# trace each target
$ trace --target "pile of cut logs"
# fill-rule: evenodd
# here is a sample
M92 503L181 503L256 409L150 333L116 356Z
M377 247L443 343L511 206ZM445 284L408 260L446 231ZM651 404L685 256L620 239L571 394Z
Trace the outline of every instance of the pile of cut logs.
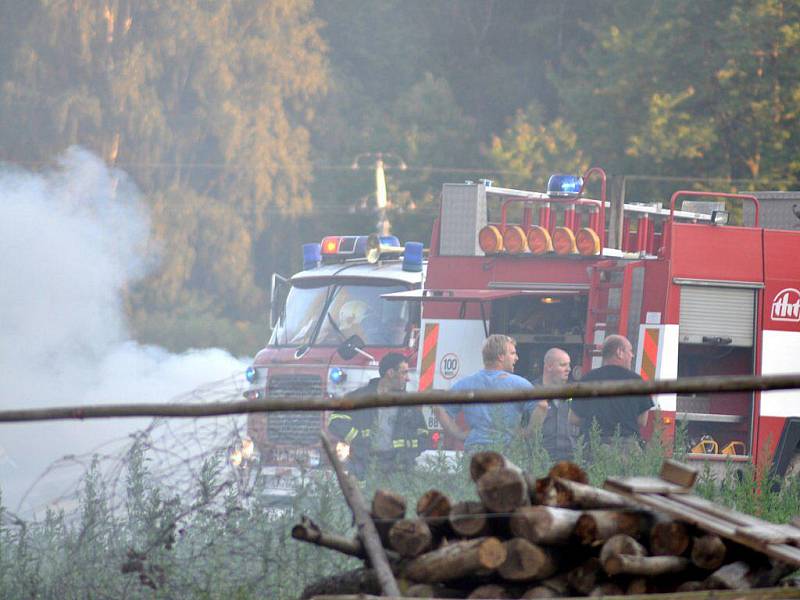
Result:
M725 514L738 516L730 522L716 506L716 516L700 518L674 498L682 496L702 505L705 501L689 493L697 472L667 460L660 478L609 479L605 489L588 486L585 472L570 462L557 463L545 478L533 479L496 452L480 452L472 456L470 470L480 500L454 500L436 489L426 492L416 501L415 516L409 516L405 498L388 490L377 490L370 507L353 505L364 500L342 471L339 478L360 530L354 539L323 532L307 517L293 529L292 537L365 559L366 567L317 582L306 589L303 597L343 598L355 593L424 598L481 598L488 599L626 595L731 589L740 590L775 586L800 565L800 527L774 525L728 510ZM656 507L663 499L672 503L664 510ZM717 519L716 529L705 525ZM720 531L720 521L730 527Z

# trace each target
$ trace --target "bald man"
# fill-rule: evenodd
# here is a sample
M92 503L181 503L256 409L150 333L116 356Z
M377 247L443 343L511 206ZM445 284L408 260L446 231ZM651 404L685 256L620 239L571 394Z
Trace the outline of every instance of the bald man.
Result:
M654 406L651 397L647 396L617 396L575 400L572 407L573 412L579 417L581 433L588 439L593 422L597 421L600 431L601 441L605 443L609 442L618 428L623 439L640 441L640 428L646 424L648 410ZM611 335L605 338L602 348L602 366L589 372L582 378L581 383L604 381L641 380L640 376L631 370L633 355L632 345L628 339L620 335Z
M543 445L547 451L552 461L570 460L574 459L574 447L578 432L578 426L574 423L575 417L570 415L572 399L553 399L548 401L548 406L546 415L542 425ZM543 357L542 379L534 383L534 385L559 386L566 384L571 370L571 360L567 352L559 348L550 348Z

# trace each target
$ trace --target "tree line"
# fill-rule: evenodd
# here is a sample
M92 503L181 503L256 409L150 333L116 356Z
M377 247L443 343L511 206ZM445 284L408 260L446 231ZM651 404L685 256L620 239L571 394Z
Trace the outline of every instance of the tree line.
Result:
M161 0L11 0L0 5L0 160L40 168L72 144L82 145L133 176L151 209L153 246L163 248L160 268L128 291L128 314L140 339L178 350L191 346L219 345L250 354L265 342L267 289L272 271L288 274L300 268L300 243L320 239L327 232L360 233L375 228L373 156L380 152L401 157L408 167L404 172L387 160L391 220L400 238L427 241L441 183L487 176L505 186L541 187L550 172L578 172L594 164L613 174L636 175L626 192L632 199L663 200L677 185L673 178L707 179L728 190L797 188L800 96L800 4L778 0L443 0L433 3L422 0L230 0L171 2ZM367 156L354 171L350 166L359 155Z

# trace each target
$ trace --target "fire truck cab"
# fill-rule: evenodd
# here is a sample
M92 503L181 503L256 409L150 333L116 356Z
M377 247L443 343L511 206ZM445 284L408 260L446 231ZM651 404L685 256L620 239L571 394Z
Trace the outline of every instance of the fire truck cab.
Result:
M271 322L272 334L267 346L258 353L246 374L250 385L243 395L252 401L263 398L288 399L338 397L364 385L378 375L378 361L389 352L400 352L408 357L410 366L415 366L419 328L419 304L411 302L389 302L382 297L387 294L407 292L421 287L426 267L422 243L410 242L402 246L394 236L328 236L319 244L304 244L304 269L288 279L273 276ZM309 469L320 465L320 433L328 416L319 412L290 411L250 415L246 431L255 448L267 492L275 496L290 496ZM416 390L416 373L412 370L409 390Z
M566 350L582 373L600 364L599 349L605 337L616 332L629 338L635 350L635 369L645 380L708 375L778 374L800 371L800 231L790 229L789 220L770 230L759 224L764 208L756 195L677 191L668 202L611 203L606 200L606 174L594 167L582 177L552 176L545 192L500 188L486 181L443 185L440 214L434 228L424 288L386 295L386 299L422 304L421 341L418 362L419 390L448 389L452 383L480 368L480 348L485 337L495 332L510 335L518 341L517 373L532 380L540 375L544 352L555 346ZM660 419L666 439L673 439L677 423L685 429L690 460L774 462L780 474L784 474L797 454L800 441L800 391L764 393L730 393L686 396L660 395L650 416L648 430ZM587 184L600 189L597 199L588 196Z

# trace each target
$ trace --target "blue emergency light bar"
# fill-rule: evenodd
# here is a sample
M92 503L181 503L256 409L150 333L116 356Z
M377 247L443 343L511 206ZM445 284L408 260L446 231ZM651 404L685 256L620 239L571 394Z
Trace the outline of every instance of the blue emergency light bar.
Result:
M410 272L421 272L423 264L423 244L418 242L407 242L405 246L403 258L403 263L402 270Z
M306 270L317 268L321 259L321 247L319 243L308 243L303 245L303 269Z
M554 174L549 178L547 186L547 194L552 197L566 197L577 196L583 185L583 178L579 176L564 174Z

